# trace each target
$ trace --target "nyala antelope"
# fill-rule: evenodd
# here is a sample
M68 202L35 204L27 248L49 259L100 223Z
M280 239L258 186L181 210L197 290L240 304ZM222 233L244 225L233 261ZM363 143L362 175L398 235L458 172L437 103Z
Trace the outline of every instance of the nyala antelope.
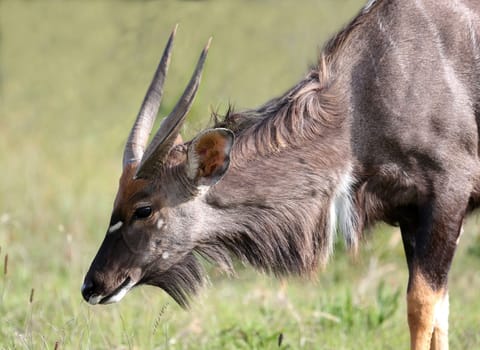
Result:
M379 220L400 227L409 271L407 292L408 318L412 349L448 349L448 274L466 214L480 204L479 122L480 114L480 2L471 0L371 0L350 23L324 46L317 63L300 82L280 96L257 108L240 112L229 111L225 117L217 119L213 128L202 131L190 141L182 142L178 134L197 91L208 47L202 53L192 78L175 108L164 120L148 147L147 142L159 107L174 34L170 38L127 141L123 157L123 172L106 236L84 280L82 295L91 304L118 302L133 287L143 284L159 286L184 307L203 283L204 275L197 254L217 264L226 271L232 271L231 255L275 276L308 275L331 256L335 230L342 232L347 245L355 250L364 230Z

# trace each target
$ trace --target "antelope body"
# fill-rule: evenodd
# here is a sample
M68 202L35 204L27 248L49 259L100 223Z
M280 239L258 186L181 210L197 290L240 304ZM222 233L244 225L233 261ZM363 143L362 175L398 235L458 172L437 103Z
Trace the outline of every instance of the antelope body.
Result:
M343 233L347 245L355 249L363 230L379 220L400 226L409 270L407 300L412 349L448 349L448 274L465 216L480 203L479 125L480 81L480 3L473 0L372 0L348 25L325 45L317 65L293 88L256 109L229 113L212 128L204 131L185 144L177 138L198 86L206 50L202 54L192 80L172 113L164 120L150 145L146 145L159 105L173 37L169 41L125 148L123 170L108 232L85 278L81 293L90 304L117 302L134 286L148 284L160 286L183 306L202 284L204 272L195 257L195 251L228 271L232 270L231 254L259 269L279 275L312 273L318 265L326 263L332 249L336 227Z

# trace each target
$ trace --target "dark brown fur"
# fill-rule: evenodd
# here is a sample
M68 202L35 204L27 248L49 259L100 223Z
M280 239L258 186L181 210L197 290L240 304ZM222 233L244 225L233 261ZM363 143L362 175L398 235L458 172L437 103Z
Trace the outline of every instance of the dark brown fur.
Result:
M255 109L237 112L229 111L223 120L217 120L214 130L203 132L189 143L176 145L156 176L138 186L120 185L119 194L126 192L145 193L143 201L152 207L152 216L139 223L126 214L135 204L129 198L117 200L111 225L120 220L124 226L106 238L87 276L94 276L98 295L107 295L126 272L138 267L143 277L137 284L148 283L162 287L182 305L186 305L190 294L196 292L204 280L202 269L194 254L198 253L228 271L232 271L231 254L261 270L278 275L294 274L309 275L321 264L325 264L332 250L336 225L343 232L347 245L355 249L364 229L379 221L400 226L410 274L408 296L412 349L445 349L445 308L435 309L442 302L448 307L448 274L465 214L480 204L479 117L480 83L480 5L475 1L393 0L374 0L335 37L327 43L316 66L310 69L305 78L284 94ZM126 236L139 237L137 249L143 253L129 259L127 264L102 265L99 261L114 261L120 253L107 259L112 244L121 247ZM339 216L339 225L334 220L333 210Z

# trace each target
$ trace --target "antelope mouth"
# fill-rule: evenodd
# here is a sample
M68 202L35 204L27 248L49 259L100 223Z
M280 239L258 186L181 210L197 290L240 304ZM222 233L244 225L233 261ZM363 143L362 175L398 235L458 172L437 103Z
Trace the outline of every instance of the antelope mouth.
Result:
M102 298L99 302L101 304L107 304L119 302L135 285L137 283L134 281L129 277L127 277L122 283L119 287L118 287L110 294Z
M101 295L93 296L89 299L89 304L107 304L119 302L137 283L130 278L131 277L127 277L113 292L108 295L104 296Z

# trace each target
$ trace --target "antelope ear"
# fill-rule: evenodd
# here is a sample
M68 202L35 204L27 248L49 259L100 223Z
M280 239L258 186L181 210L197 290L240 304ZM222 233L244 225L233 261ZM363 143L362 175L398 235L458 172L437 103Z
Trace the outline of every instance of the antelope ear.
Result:
M234 137L233 132L227 129L219 128L206 130L199 134L190 144L188 148L187 159L187 176L198 185L208 186L212 186L220 180L227 170L230 162L230 153L233 145Z

